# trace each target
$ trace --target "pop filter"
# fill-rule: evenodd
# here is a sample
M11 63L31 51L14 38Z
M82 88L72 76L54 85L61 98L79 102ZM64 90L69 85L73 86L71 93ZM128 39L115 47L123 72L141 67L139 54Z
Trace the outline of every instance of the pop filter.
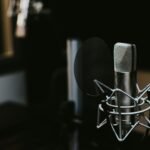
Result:
M77 53L74 64L74 72L77 83L79 87L84 93L92 95L97 95L95 85L93 81L95 79L99 80L106 84L106 85L113 86L114 75L113 74L113 58L110 50L106 43L101 39L97 37L93 37L93 38L88 39L82 44Z

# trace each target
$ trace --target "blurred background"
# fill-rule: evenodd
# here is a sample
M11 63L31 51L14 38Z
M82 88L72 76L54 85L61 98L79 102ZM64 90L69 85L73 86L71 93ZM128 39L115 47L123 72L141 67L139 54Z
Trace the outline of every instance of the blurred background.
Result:
M139 3L138 7L135 3L98 1L100 3L89 2L85 2L69 1L71 2L52 0L0 0L0 148L5 150L22 150L26 149L37 150L45 150L49 149L54 150L82 150L87 149L92 150L105 149L109 148L118 150L120 145L112 133L111 129L107 126L100 130L96 130L96 121L97 103L83 93L81 88L80 97L82 97L83 104L78 108L71 102L75 97L68 93L74 91L73 84L69 77L74 73L69 73L68 62L73 60L67 51L72 41L75 41L75 48L78 49L79 45L86 40L93 37L100 37L107 43L112 53L114 43L119 42L133 43L137 45L138 61L138 81L141 88L150 81L149 44L149 13L145 3ZM129 139L122 145L126 148L129 148L129 143L132 143L134 148L137 146L146 147L149 142L149 137L141 142L141 138L145 129L140 129L133 135L134 140ZM138 145L136 141L140 141ZM71 64L73 68L75 66Z

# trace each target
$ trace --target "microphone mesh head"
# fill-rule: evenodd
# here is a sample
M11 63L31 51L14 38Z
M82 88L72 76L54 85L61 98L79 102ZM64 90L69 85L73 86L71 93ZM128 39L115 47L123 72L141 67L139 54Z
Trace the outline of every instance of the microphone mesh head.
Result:
M131 72L136 70L136 46L134 44L122 43L116 43L114 46L114 70L117 72Z

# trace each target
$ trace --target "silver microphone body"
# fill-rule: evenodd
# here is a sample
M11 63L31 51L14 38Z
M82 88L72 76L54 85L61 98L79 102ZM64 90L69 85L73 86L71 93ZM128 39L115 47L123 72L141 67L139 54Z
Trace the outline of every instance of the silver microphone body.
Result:
M114 85L116 89L120 89L128 94L133 97L137 96L136 95L136 49L135 45L124 43L116 43L114 47L114 64L115 78ZM126 113L134 111L132 109L134 108L125 108L125 106L128 106L135 105L131 98L120 92L117 92L115 96L116 96L116 104L118 107L116 111L118 111L119 115L115 116L115 121L119 128L119 136L122 137L128 132L135 120L135 119L136 118L131 115L121 115L121 113Z

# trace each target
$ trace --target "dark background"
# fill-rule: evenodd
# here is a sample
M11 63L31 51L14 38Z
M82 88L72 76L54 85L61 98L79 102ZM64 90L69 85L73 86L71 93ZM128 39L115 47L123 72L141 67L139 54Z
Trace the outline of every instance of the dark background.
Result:
M9 144L10 145L20 145L25 148L37 149L38 148L49 149L47 148L56 149L66 149L65 141L60 143L62 137L60 136L63 119L60 116L61 109L61 104L67 100L67 87L66 64L66 38L73 37L79 38L83 41L89 38L97 36L103 39L109 46L113 52L113 45L117 42L127 42L136 44L138 55L138 69L148 70L150 69L149 62L149 57L150 53L149 48L149 14L147 4L142 2L142 3L137 4L125 1L116 2L104 1L100 1L97 3L93 1L89 2L82 2L72 1L68 2L55 0L56 1L43 0L45 9L50 9L51 13L49 14L29 15L27 23L27 36L23 39L14 38L15 50L15 57L10 59L0 59L1 73L11 72L16 70L23 69L27 72L27 82L28 100L29 106L26 108L10 104L13 110L10 110L10 114L17 111L14 115L15 120L20 120L18 123L8 126L2 133L0 145L4 146ZM95 116L97 107L95 103L93 105L90 99L86 98L89 107L85 108L85 112L83 118L85 119L85 123L81 128L81 146L84 150L86 148L93 149L108 148L117 149L118 145L107 125L99 135L95 128L96 120ZM130 140L122 146L129 148L128 144L132 142L133 145L137 142L130 139ZM6 112L8 105L1 107L2 111ZM13 26L14 28L16 17L12 18ZM137 145L142 147L146 143L142 144ZM18 119L16 114L20 114ZM137 135L137 141L140 141ZM89 117L89 112L92 112Z

